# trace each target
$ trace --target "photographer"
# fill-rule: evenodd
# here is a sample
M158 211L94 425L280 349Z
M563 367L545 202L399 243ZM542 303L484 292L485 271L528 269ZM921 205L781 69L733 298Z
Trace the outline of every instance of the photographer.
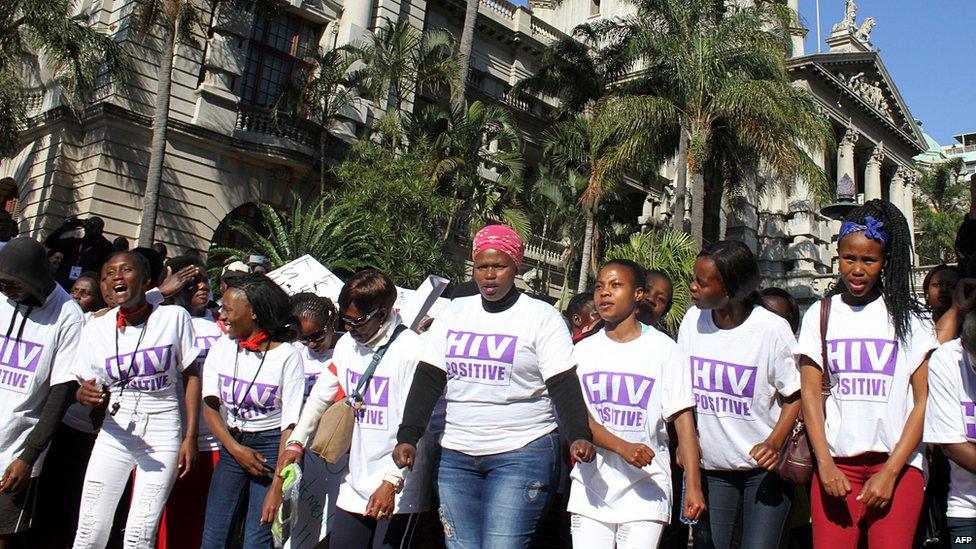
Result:
M102 265L107 257L115 251L112 243L103 236L104 222L101 218L95 216L82 220L73 217L66 220L64 224L49 235L43 244L49 249L61 252L63 256L61 263L55 274L55 278L65 289L70 289L73 282L84 272L91 271L100 272ZM84 229L83 237L61 237L66 232L73 231L78 229Z

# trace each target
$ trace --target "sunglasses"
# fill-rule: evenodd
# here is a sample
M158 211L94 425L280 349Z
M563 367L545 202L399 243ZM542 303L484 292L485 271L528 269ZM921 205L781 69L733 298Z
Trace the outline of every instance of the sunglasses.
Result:
M328 334L329 329L324 329L312 333L307 336L300 336L299 339L300 342L306 345L310 343L314 343L318 344L323 342L326 338Z
M377 308L371 312L357 319L353 319L341 313L340 314L341 319L344 324L354 328L359 327L365 324L375 316L382 308Z

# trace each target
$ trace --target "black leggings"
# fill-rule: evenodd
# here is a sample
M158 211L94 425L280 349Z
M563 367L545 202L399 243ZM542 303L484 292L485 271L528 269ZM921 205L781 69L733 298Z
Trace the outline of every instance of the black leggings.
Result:
M330 536L330 547L336 547L344 549L395 549L411 547L413 535L421 514L395 514L391 519L380 521L341 509L337 509L333 521Z

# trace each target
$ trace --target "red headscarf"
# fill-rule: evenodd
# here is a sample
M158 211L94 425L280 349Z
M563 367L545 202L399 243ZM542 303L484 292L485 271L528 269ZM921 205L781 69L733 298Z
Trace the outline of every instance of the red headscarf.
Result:
M472 258L485 249L495 249L509 256L515 263L517 268L521 268L524 254L524 243L520 236L510 227L505 225L488 225L479 231L474 238L472 250Z

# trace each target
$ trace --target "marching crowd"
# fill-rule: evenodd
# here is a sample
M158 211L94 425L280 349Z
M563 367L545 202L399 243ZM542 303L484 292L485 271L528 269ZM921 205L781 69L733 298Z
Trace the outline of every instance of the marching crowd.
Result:
M355 274L344 285L336 303L308 292L290 296L259 270L237 262L225 268L214 290L197 253L164 259L165 250L135 249L103 239L101 221L71 222L41 244L28 238L8 239L0 250L0 327L6 326L0 349L0 547L271 547L273 521L281 511L285 469L322 458L315 447L323 436L332 444L348 428L348 464L328 527L330 546L344 549L410 547L422 516L435 509L448 548L529 548L542 521L566 515L565 532L574 547L687 547L689 534L696 548L779 548L792 521L811 524L814 547L908 548L933 535L930 523L946 516L944 546L973 547L976 529L976 286L966 268L976 244L976 216L960 229L959 267L941 265L926 276L924 306L911 293L911 234L904 216L889 203L874 199L847 215L836 238L840 277L832 291L802 314L788 291L760 287L758 261L746 245L728 240L706 246L695 262L690 292L694 303L671 338L661 321L671 307L672 282L666 274L615 258L601 266L592 293L575 296L564 313L514 287L525 249L519 236L505 225L488 225L472 240L474 295L456 296L425 330L406 330L394 305L397 292L389 275L370 269ZM84 227L83 238L64 238L62 233Z

